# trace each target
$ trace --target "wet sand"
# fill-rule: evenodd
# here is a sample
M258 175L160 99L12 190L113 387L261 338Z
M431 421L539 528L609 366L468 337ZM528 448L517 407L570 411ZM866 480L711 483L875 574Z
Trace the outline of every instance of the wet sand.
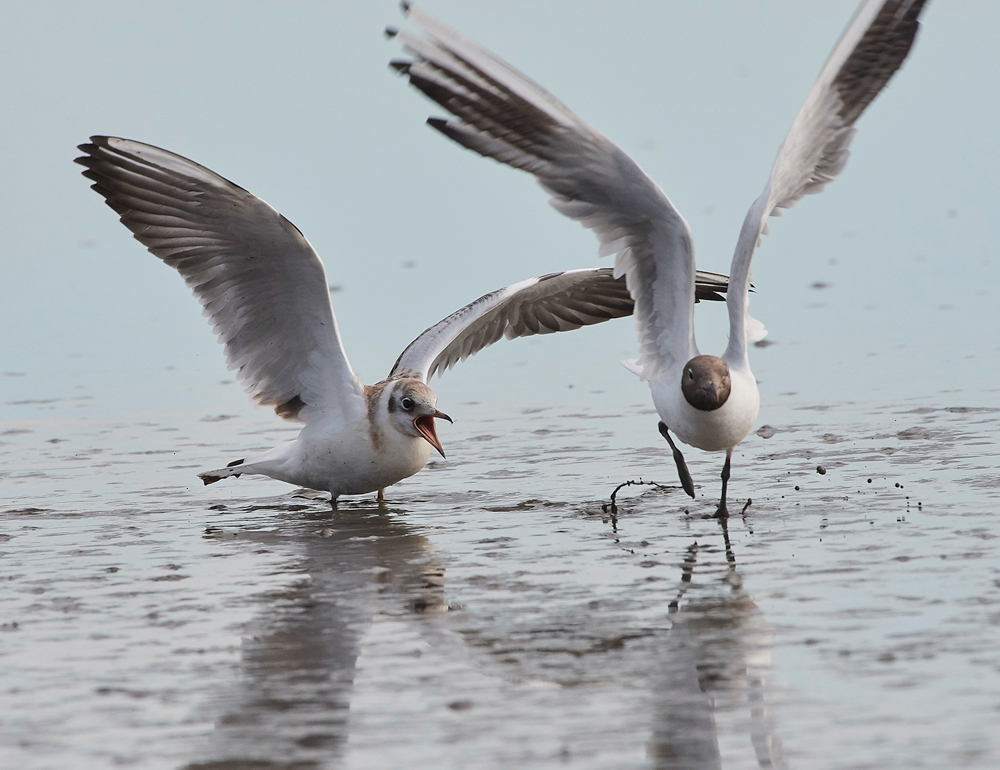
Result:
M165 424L73 419L70 409L27 403L3 436L2 569L2 765L11 767L320 768L510 767L651 768L783 767L838 768L995 767L1000 755L995 726L1000 707L1000 562L997 551L999 409L924 402L873 408L841 403L815 405L794 400L766 411L768 425L749 437L734 457L731 505L752 496L753 504L724 529L712 518L718 458L687 451L700 498L692 502L678 490L638 486L622 489L615 513L603 507L615 485L633 477L674 484L669 454L653 439L655 420L647 406L525 409L514 417L482 408L447 440L449 458L389 490L385 507L364 498L332 514L327 503L264 480L201 488L193 475L239 446L268 444L287 432L266 418L192 419Z

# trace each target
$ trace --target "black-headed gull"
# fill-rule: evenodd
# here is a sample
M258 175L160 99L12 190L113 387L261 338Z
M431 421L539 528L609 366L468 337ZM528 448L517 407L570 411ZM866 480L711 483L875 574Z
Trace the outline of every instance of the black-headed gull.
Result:
M198 474L205 484L241 474L259 474L296 485L331 492L334 507L339 496L376 492L418 472L428 461L432 447L445 456L433 420L451 418L437 410L435 393L425 384L428 379L501 339L571 330L632 314L633 302L625 285L607 269L580 269L531 278L483 296L423 332L400 355L387 378L372 386L361 385L344 352L332 308L323 264L302 233L268 204L203 166L166 150L122 138L93 136L77 160L95 189L147 249L179 272L200 302L226 352L227 361L255 403L272 407L281 418L306 423L297 438L223 468ZM727 286L725 277L707 273L698 275L698 297L720 301Z
M457 120L430 118L427 123L464 147L535 175L558 211L594 231L600 241L600 256L615 255L615 276L624 276L634 301L640 351L639 359L624 363L650 385L653 402L660 417L659 430L670 445L684 489L694 498L693 485L684 460L668 433L701 450L726 452L717 516L727 516L726 495L732 451L754 426L759 408L759 392L748 362L747 345L766 335L763 325L748 315L751 257L766 228L766 218L794 205L803 195L819 192L843 170L857 119L903 63L914 41L924 0L867 0L862 3L826 63L779 150L767 184L746 215L734 252L727 301L730 324L729 343L722 357L699 354L694 333L695 265L690 227L661 190L629 156L539 86L484 49L405 2L402 8L424 31L424 38L387 28L389 36L397 36L413 59L391 62L413 85L455 116Z

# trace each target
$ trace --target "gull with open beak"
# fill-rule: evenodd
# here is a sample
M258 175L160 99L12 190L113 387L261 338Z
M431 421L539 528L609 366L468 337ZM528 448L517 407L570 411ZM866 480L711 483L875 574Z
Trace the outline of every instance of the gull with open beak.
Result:
M726 497L732 451L754 426L759 408L759 392L748 362L747 345L764 337L764 326L748 315L751 260L770 216L776 216L807 194L818 193L843 170L857 120L902 64L912 46L924 0L864 0L827 61L780 148L766 186L745 217L733 257L727 301L730 325L728 346L721 357L699 354L694 333L695 268L692 235L688 224L659 187L623 151L536 84L487 51L406 2L402 7L425 34L421 37L388 28L413 58L391 62L412 84L458 119L429 118L431 126L466 148L532 174L552 197L550 202L561 213L582 223L599 237L601 256L615 255L615 275L624 277L634 300L640 350L639 359L623 363L650 385L652 398L660 418L659 429L671 448L684 489L694 498L694 486L681 453L671 438L670 430L685 443L706 451L726 453L717 516L727 516Z
M361 385L346 357L333 312L323 263L299 230L265 202L203 166L169 151L123 138L93 136L77 160L93 187L148 250L179 272L195 294L225 350L228 363L254 402L272 407L282 419L306 423L296 439L199 475L206 485L234 475L258 474L303 487L330 492L334 509L339 496L377 492L422 470L433 449L444 455L434 419L452 420L437 408L436 396L426 383L429 378L501 339L571 330L632 314L633 303L625 284L608 269L580 269L532 278L483 296L421 333L400 355L387 378L372 386ZM728 286L725 276L699 273L697 298L720 301Z

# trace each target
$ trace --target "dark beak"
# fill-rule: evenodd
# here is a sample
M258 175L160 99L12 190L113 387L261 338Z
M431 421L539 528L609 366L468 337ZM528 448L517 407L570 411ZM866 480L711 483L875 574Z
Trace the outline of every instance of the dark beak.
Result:
M426 441L444 457L447 457L437 436L434 418L440 418L452 423L452 419L447 415L437 410L433 415L421 415L414 420L414 426Z

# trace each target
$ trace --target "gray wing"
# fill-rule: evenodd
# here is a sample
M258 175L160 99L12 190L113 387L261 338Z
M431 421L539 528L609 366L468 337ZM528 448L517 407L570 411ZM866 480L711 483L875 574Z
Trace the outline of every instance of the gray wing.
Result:
M317 408L341 410L343 416L364 410L362 388L346 359L332 310L324 267L309 243L296 227L263 201L208 169L166 150L122 138L96 136L78 148L85 154L75 160L88 169L82 173L94 182L92 186L120 216L121 221L150 252L178 271L199 300L225 350L228 364L256 404L271 406L285 419L307 421Z
M730 317L730 339L725 359L731 363L746 359L746 336L753 333L754 322L747 314L751 259L761 236L767 233L766 218L795 205L804 195L820 193L843 169L849 156L849 144L855 133L854 123L900 67L910 51L919 27L918 17L926 0L866 0L860 6L831 54L793 123L779 150L766 186L746 215L731 265L731 289L727 299Z
M500 340L572 330L633 314L634 303L623 278L615 278L611 268L590 268L551 274L529 279L487 294L450 315L421 334L403 351L388 377L417 376L426 380ZM698 272L696 287L696 300L723 301L729 283L725 276Z
M662 191L627 154L572 113L545 90L485 50L414 7L404 4L410 18L424 30L425 38L389 30L398 36L414 61L394 61L391 65L408 76L411 84L454 115L458 120L430 119L430 125L466 148L532 174L552 196L550 203L561 213L578 221L598 235L601 256L615 255L615 276L624 276L633 299L640 346L639 364L647 380L674 362L684 363L696 353L693 331L695 272L691 234L687 224Z

